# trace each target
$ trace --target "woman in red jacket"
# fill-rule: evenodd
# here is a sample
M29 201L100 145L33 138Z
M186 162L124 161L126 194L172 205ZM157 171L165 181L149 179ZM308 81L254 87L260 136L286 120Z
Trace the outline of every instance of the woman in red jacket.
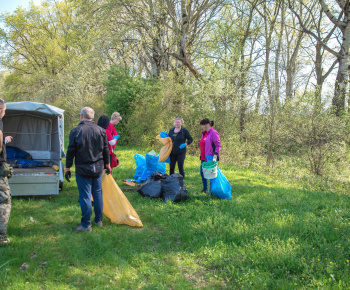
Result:
M114 112L111 117L111 121L110 121L107 129L106 132L108 131L110 135L112 136L112 140L109 144L111 145L112 152L111 157L112 158L111 162L111 166L112 168L118 166L119 164L119 160L118 160L116 155L114 152L117 142L120 137L120 136L115 128L115 127L122 119L122 118L118 112Z
M122 119L122 118L118 112L114 112L111 117L111 120L108 126L107 130L109 131L113 138L115 140L113 145L112 146L113 150L115 149L116 145L117 142L120 137L120 136L115 128L115 127Z
M101 115L103 116L100 116L96 124L104 129L105 129L106 134L107 138L108 146L110 157L110 162L111 168L118 166L119 162L115 154L114 153L114 149L116 142L112 135L108 129L109 123L109 118L105 115Z

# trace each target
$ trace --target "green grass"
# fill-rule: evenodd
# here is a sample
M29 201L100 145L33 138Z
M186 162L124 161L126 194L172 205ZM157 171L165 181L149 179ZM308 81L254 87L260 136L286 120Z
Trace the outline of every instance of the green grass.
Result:
M70 184L65 182L64 189L58 196L22 198L13 198L11 216L8 231L11 244L0 247L0 288L20 289L127 288L133 289L138 288L152 289L167 288L183 289L196 288L282 289L301 288L350 288L350 200L348 195L321 191L305 190L297 183L290 183L245 169L237 168L231 165L221 165L222 171L230 181L233 191L231 200L220 200L201 193L201 182L198 157L188 156L185 163L186 185L191 198L185 202L176 204L143 198L136 192L125 194L139 215L144 225L143 229L113 224L105 217L103 229L94 227L92 233L75 233L70 228L79 223L81 211L78 202L78 192L74 178ZM121 165L112 173L120 187L124 187L122 179L133 177L135 164L132 156L136 153L147 153L130 147L118 148L118 155ZM29 269L25 271L19 270L23 263L29 264ZM30 221L30 217L34 218L35 222Z

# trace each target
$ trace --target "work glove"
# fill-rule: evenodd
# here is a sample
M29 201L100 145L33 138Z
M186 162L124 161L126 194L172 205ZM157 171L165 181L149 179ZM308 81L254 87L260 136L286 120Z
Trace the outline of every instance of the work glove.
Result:
M184 143L180 145L179 148L182 149L183 149L187 146L186 143Z
M113 135L113 139L118 140L120 137L119 133L118 135Z
M65 174L65 178L69 183L70 181L71 175L71 171L66 171Z
M213 160L215 162L216 162L218 157L218 153L214 153Z
M112 170L109 164L107 165L105 165L105 171L108 176L110 174Z
M167 133L165 132L160 132L160 136L161 138L165 138L169 137Z

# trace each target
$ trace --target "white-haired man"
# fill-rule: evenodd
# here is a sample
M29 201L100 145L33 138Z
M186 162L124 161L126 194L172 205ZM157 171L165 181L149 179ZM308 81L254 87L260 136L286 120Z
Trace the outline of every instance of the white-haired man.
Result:
M73 227L73 230L80 231L92 231L91 226L91 218L92 212L91 195L93 196L95 217L94 222L97 226L102 227L102 213L103 209L102 190L102 178L103 170L106 169L108 175L111 171L109 156L109 152L105 130L97 125L93 122L94 116L94 109L85 106L81 111L80 116L81 121L77 127L71 130L69 137L69 144L66 159L66 170L65 177L68 182L71 176L70 168L73 164L75 158L76 180L79 192L79 200L82 212L82 216L80 225Z

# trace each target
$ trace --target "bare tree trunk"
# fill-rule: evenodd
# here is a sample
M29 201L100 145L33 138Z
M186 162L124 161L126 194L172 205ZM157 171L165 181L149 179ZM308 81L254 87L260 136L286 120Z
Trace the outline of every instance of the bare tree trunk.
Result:
M267 13L267 9L266 2L264 4L264 10L265 20L264 18L265 26L266 39L265 52L265 61L264 74L264 78L266 82L267 90L269 101L270 108L269 121L269 138L267 158L267 164L273 164L274 162L273 148L275 141L275 110L276 104L271 89L269 73L269 69L270 53L272 36L280 9L282 1L278 1L276 4L272 19L270 20L268 16L271 13Z
M296 64L301 43L302 40L304 36L304 31L300 30L297 35L297 36L294 47L293 46L293 35L290 41L287 41L288 48L288 52L292 51L291 55L287 54L287 65L286 72L287 76L286 87L286 103L290 102L293 96L293 88L296 69ZM302 7L300 4L300 9L301 11ZM308 20L306 20L306 23L308 23ZM288 34L287 37L288 39Z
M284 6L284 2L282 3L281 12L281 19L280 32L278 35L278 44L276 53L275 64L275 85L274 89L275 101L278 106L280 103L280 93L279 84L280 86L279 79L279 63L281 51L282 41L284 29L285 21L285 15Z
M261 97L263 88L264 87L265 79L265 72L264 72L260 83L258 91L257 96L255 107L255 113L259 113Z
M341 42L340 49L338 53L328 46L321 38L311 31L305 27L305 25L301 19L300 14L296 13L291 4L289 0L288 0L290 9L298 19L300 24L305 32L312 36L325 50L332 54L338 59L339 63L338 71L336 80L335 85L335 89L332 104L335 110L335 114L338 116L342 114L345 110L346 91L347 89L349 75L350 57L349 53L350 45L350 22L349 24L350 8L349 1L341 0L337 0L338 5L341 10L338 17L333 16L333 10L330 9L324 0L318 0L322 10L326 15L331 22L341 31L342 39L338 41Z

